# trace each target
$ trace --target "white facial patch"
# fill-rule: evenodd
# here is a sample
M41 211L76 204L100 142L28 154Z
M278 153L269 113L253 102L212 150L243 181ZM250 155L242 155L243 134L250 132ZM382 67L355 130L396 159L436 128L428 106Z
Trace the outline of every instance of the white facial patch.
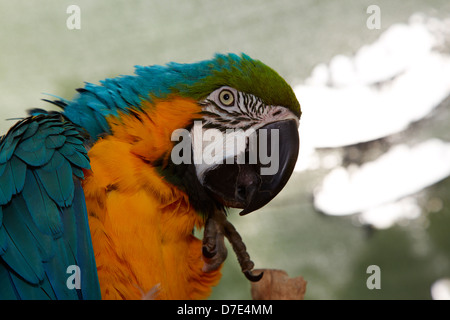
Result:
M200 121L195 121L190 133L191 137L193 152L193 159L199 181L202 181L204 174L207 170L211 169L220 164L231 164L236 163L241 164L248 163L252 163L256 164L257 160L257 156L250 153L249 159L245 159L245 155L249 139L256 139L255 130L252 128L246 130L238 129L228 129L224 132L218 129L212 128L204 128Z

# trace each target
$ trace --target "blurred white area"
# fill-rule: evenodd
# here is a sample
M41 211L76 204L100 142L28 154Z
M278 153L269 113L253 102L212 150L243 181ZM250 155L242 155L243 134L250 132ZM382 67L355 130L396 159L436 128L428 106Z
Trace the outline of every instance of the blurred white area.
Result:
M396 223L401 223L401 222L415 219L419 217L421 213L421 208L414 197L407 197L399 200L391 202L363 211L359 217L360 223L364 225L370 225L378 229L386 229L393 226Z
M331 215L343 215L367 211L365 219L369 219L373 215L370 211L375 210L379 206L415 193L441 180L450 175L450 144L436 139L432 139L411 147L400 145L396 146L374 161L366 163L359 167L351 167L347 168L339 167L333 170L325 177L321 186L315 193L314 203L317 209Z
M303 109L301 134L316 148L339 147L378 139L406 129L409 124L424 117L450 94L450 57L432 51L415 64L397 74L394 79L386 78L384 86L382 80L380 85L369 85L361 81L343 86L309 85L297 86L295 90L302 104Z
M345 146L375 140L401 131L407 128L409 124L424 118L450 94L450 55L439 50L445 41L449 41L450 19L443 20L429 19L417 14L410 18L409 24L396 24L387 29L377 41L358 50L353 57L337 55L327 64L318 64L304 84L296 86L294 90L302 106L303 115L300 128L301 144L301 152L296 170L300 171L318 166L313 152L317 148L329 148Z
M440 279L433 283L432 287L431 288L431 293L433 300L450 300L450 279L446 278L442 278L444 279Z
M450 95L450 55L442 49L450 39L450 19L442 20L427 18L417 14L411 17L408 24L396 24L387 29L374 43L364 46L352 57L337 55L327 64L318 64L306 82L293 88L301 102L303 113L300 127L301 149L296 171L312 170L318 168L331 169L314 193L314 204L317 210L330 215L346 215L360 213L359 222L381 228L387 228L399 221L417 218L422 212L414 197L410 196L450 175L450 143L435 139L429 139L415 145L405 143L394 146L375 160L359 165L341 166L341 154L330 149L325 158L315 151L321 148L339 148L380 139L405 130L412 123L423 119Z

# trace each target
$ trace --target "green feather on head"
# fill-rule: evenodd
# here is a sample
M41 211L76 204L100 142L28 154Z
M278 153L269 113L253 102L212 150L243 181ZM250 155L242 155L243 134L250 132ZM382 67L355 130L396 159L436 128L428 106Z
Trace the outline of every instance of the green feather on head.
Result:
M177 86L181 94L185 92L191 97L197 100L201 100L216 89L226 85L245 93L252 94L258 97L267 105L274 105L287 107L296 115L300 118L301 112L300 105L290 85L274 70L258 60L254 60L244 53L240 56L234 54L217 54L213 60L208 61L207 67L209 70L209 74L194 83L186 82Z

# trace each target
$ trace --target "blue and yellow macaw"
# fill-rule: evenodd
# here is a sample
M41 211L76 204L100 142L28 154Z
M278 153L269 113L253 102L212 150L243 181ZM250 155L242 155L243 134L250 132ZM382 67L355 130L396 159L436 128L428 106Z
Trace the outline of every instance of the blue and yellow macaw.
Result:
M301 113L299 104L290 86L273 70L261 62L246 55L218 54L213 59L191 64L170 63L164 66L136 66L135 75L106 79L98 85L87 83L71 101L62 99L50 101L62 108L61 112L32 109L28 117L16 123L0 141L0 299L197 299L206 298L221 277L220 268L227 255L224 238L229 240L239 260L242 270L250 280L257 281L261 276L252 273L253 264L237 231L226 218L226 207L242 208L241 215L257 210L274 198L288 181L295 165L299 148L298 126ZM234 132L244 138L244 147L224 151L227 140L211 139L199 144L196 133L206 134L209 129L217 133ZM243 155L249 156L254 136L261 147L274 157L277 171L262 175L261 171L268 168L267 158L257 157L255 161L235 161ZM209 161L191 161L206 151L212 155ZM202 241L193 235L194 228L205 228ZM181 142L189 143L188 148L180 148Z

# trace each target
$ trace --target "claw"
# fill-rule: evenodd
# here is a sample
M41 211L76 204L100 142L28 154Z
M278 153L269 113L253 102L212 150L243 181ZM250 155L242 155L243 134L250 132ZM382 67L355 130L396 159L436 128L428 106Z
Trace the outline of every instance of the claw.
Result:
M217 270L222 264L225 260L227 256L227 250L225 246L224 239L223 229L222 225L224 220L226 220L225 216L221 216L216 214L211 217L209 217L206 223L204 232L202 252L203 256L204 263L203 270L205 272L211 272Z
M225 260L227 256L227 250L224 243L224 237L226 237L230 243L238 259L242 271L248 280L255 282L261 280L263 273L255 275L251 271L254 267L254 263L252 262L241 237L235 228L226 218L225 212L217 211L209 217L206 223L204 233L202 252L205 262L203 269L206 273L218 269Z
M253 271L245 271L244 274L249 281L253 282L257 282L261 280L263 276L264 272L260 272L262 273L255 275L251 272Z
M208 247L205 245L203 245L202 249L202 253L205 258L209 259L213 258L216 254L216 253L218 253L213 250L214 251L210 251Z

